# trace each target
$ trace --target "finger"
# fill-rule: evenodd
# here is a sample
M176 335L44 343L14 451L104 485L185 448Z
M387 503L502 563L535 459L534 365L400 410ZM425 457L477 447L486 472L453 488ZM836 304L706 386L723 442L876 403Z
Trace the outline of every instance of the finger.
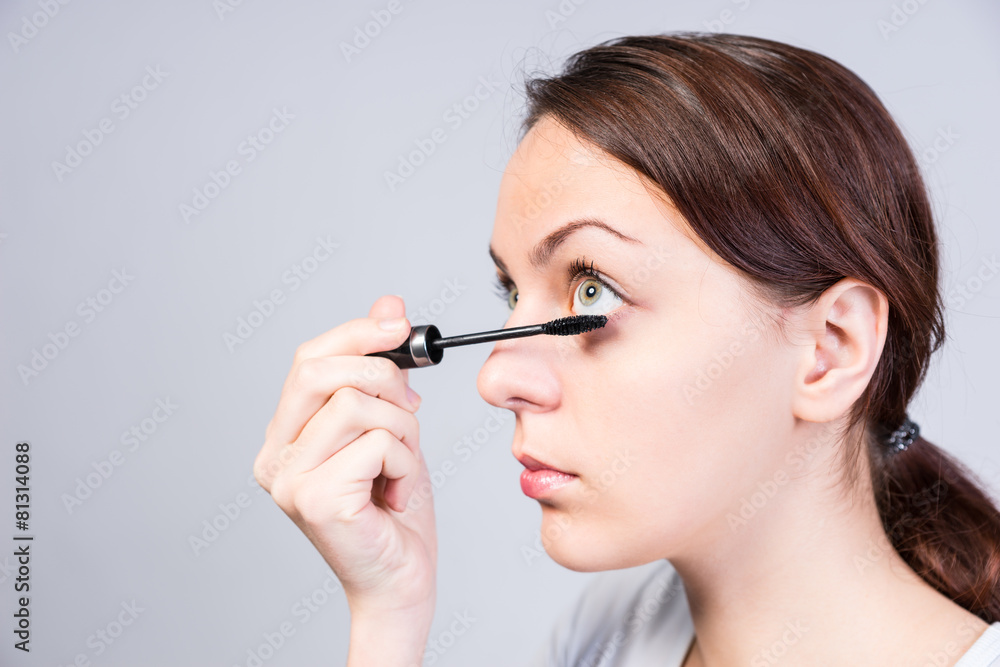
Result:
M278 455L289 459L286 470L291 474L302 473L314 469L369 430L380 428L387 430L415 453L419 447L419 423L412 413L388 402L370 396L350 386L338 390L322 408L309 420L298 439L286 448L292 450L292 456Z
M345 356L341 357L317 357L304 360L293 369L287 379L265 440L281 446L295 440L307 422L330 398L338 389L348 386L358 389L372 396L383 399L413 412L417 407L407 398L405 381L400 369L390 360L380 357Z
M396 329L386 329L378 323L386 321L375 318L359 318L350 320L303 343L297 348L293 360L293 367L305 359L316 357L350 355L363 355L373 352L390 350L400 346L408 338L410 327L409 321L403 316L388 320L399 319Z
M368 314L369 318L381 319L405 316L405 304L403 298L397 295L383 295L374 302ZM404 382L408 384L408 370L404 368L403 373Z
M391 509L402 511L419 478L420 462L407 447L388 431L378 428L369 431L305 476L292 501L297 514L320 526L352 518L372 503L372 490L376 479L382 476L388 479L390 488L394 483L398 488L388 492ZM340 498L342 502L330 502L335 497Z
M420 468L418 459L408 447L392 434L384 429L373 429L354 442L361 446L345 448L338 456L329 459L334 462L342 453L343 459L337 464L332 483L335 488L347 488L351 485L364 483L365 480L374 480L380 476L386 479L383 493L386 505L398 512L404 511L409 498L419 479Z
M382 475L378 475L372 482L371 497L373 503L381 507L386 507L385 496L385 491L388 480ZM371 433L375 430L368 432Z
M384 295L375 301L367 318L357 318L335 327L300 345L296 352L296 361L309 357L354 354L362 355L371 352L393 349L405 340L409 330L409 321L405 322L401 328L394 330L384 330L377 325L380 320L405 318L405 307L401 298L394 295Z

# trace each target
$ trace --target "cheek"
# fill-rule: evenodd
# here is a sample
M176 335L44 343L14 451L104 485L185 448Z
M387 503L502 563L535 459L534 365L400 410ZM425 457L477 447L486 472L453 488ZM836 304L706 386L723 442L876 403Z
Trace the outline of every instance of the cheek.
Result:
M773 469L780 457L780 445L792 425L783 421L790 396L792 368L785 357L753 327L737 321L729 325L662 335L644 332L634 340L657 341L653 346L630 342L630 337L620 341L621 354L591 369L569 398L580 443L580 470L589 493L597 497L580 516L578 537L604 535L640 553L655 558L662 550L713 523L725 530L724 516L756 479ZM622 554L606 554L613 559Z

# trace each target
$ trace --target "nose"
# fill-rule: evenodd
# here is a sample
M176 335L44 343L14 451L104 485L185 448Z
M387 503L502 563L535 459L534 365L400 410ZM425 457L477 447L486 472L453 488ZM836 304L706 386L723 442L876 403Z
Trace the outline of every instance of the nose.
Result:
M481 368L477 378L477 388L483 399L494 406L518 412L524 410L541 412L553 409L559 405L560 385L556 370L559 353L557 348L559 336L537 335L528 337L511 339L496 342L491 353ZM528 314L529 310L519 303L503 328L509 328L536 324L548 321L544 313Z

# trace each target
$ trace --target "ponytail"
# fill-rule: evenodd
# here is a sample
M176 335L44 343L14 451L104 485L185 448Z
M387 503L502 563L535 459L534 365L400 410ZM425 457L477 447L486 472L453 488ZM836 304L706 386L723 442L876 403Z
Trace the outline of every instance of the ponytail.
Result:
M989 623L1000 621L1000 512L984 491L973 473L961 462L923 438L917 438L906 451L892 453L883 447L872 453L872 484L880 517L891 544L914 571L942 594Z

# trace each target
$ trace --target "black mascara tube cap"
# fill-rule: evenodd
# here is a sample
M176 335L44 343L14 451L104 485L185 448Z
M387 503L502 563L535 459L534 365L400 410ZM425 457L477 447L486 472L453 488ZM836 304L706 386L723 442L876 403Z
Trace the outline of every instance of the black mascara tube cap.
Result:
M443 357L443 349L431 347L432 342L441 338L439 330L433 325L419 325L411 328L408 339L396 349L370 353L364 356L378 356L390 359L401 369L405 369L429 366L439 364Z

